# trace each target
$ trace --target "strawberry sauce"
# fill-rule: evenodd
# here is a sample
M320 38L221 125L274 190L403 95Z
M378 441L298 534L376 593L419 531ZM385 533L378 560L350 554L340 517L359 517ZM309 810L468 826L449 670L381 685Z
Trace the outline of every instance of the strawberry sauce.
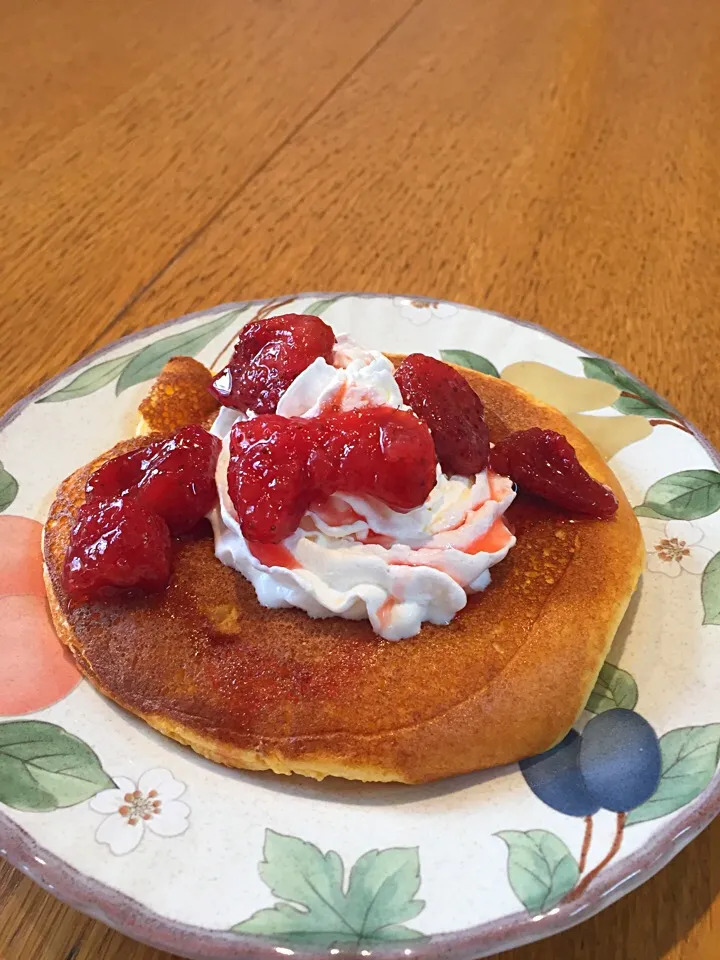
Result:
M351 507L343 501L332 498L327 502L311 505L311 510L325 523L329 526L334 527L350 525L358 521L362 521L365 519Z
M263 565L269 567L283 567L289 569L299 569L302 567L292 553L283 544L264 543L251 541L247 541L248 548L254 557Z
M424 503L435 485L437 463L433 441L427 425L411 412L384 406L304 419L267 415L235 422L230 435L230 463L228 471L228 491L236 510L242 532L246 539L268 543L279 543L296 530L310 505L325 502L336 492L373 496L394 510L407 511Z
M378 609L376 615L381 629L384 633L388 628L392 620L393 611L397 602L393 596L388 596Z
M505 548L511 539L512 535L506 526L502 518L498 518L492 525L489 530L465 547L457 548L470 555L475 555L481 552L494 553Z

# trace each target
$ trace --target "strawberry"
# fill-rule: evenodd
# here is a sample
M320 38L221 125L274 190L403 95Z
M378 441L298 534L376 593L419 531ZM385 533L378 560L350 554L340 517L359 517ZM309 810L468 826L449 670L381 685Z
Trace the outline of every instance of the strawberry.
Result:
M119 499L114 501L92 500L81 507L71 535L63 570L63 585L71 600L81 603L96 600L108 600L127 593L145 593L162 591L170 580L172 552L170 533L164 520L131 501Z
M221 404L239 409L249 409L260 414L274 413L279 401L294 379L319 357L331 363L335 337L332 329L318 317L310 315L289 314L253 321L242 330L229 363L213 380L211 392Z
M484 409L482 401L459 372L442 361L418 353L407 356L394 374L404 401L428 425L433 438L438 459L444 472L449 475L473 476L487 467L489 449L489 434L484 419Z
M190 425L182 428L165 440L151 442L147 446L108 461L92 474L86 486L87 500L131 499L166 521L173 536L188 532L210 511L217 498L215 471L221 442L198 425Z
M311 503L325 501L335 492L374 496L395 510L407 510L422 505L435 484L436 457L428 427L412 413L385 407L360 409L311 419L289 418L269 415L235 423L231 432L228 487L244 535L248 540L269 543L278 543L294 532Z
M490 455L490 466L492 470L513 480L521 490L564 508L600 519L609 519L617 512L618 502L612 490L591 477L579 462L575 450L565 437L556 432L535 427L511 434L492 448Z

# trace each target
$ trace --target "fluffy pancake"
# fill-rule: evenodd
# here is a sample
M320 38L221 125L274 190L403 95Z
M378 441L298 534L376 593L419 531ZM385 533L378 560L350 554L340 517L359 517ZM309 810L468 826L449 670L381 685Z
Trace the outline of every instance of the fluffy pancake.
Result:
M45 527L45 552L48 593L57 630L85 674L99 690L155 728L213 760L236 767L312 776L417 783L506 763L546 750L565 735L584 705L642 570L644 552L637 522L618 482L589 442L563 415L503 380L461 370L485 402L493 441L511 431L538 425L565 433L588 472L613 488L621 504L613 521L572 520L560 512L520 495L507 516L515 525L519 542L504 561L493 568L490 588L472 597L448 627L425 625L417 638L399 642L379 640L367 621L313 620L298 610L267 610L260 606L248 581L215 559L210 525L176 543L173 579L165 594L148 598L71 607L61 585L61 570L73 519L84 498L85 481L103 460L147 443L147 439L126 440L61 484Z
M180 356L171 358L165 365L145 399L140 403L139 410L140 418L137 433L143 435L155 432L170 433L187 424L207 422L212 423L219 409L219 404L208 390L213 378L212 373L202 364L191 357Z

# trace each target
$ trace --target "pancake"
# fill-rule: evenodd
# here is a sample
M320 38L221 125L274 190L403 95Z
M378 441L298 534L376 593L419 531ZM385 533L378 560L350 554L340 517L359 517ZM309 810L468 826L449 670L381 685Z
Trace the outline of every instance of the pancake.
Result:
M216 559L210 526L205 521L194 535L175 542L174 573L167 592L153 597L72 607L62 587L61 570L74 517L83 501L86 478L104 460L143 445L149 438L127 440L68 478L59 488L45 528L46 577L52 613L61 640L68 645L82 672L100 691L156 729L214 761L234 767L308 776L419 783L508 763L547 750L566 734L585 704L641 572L644 554L638 523L615 477L589 442L563 415L507 382L463 369L463 374L485 402L491 438L496 441L512 431L538 425L565 433L588 472L614 489L620 508L612 521L581 520L520 494L507 515L519 540L506 559L493 568L489 589L472 597L448 626L424 625L417 638L393 643L378 638L367 621L315 620L298 610L269 610L260 606L248 581Z
M208 389L212 383L213 375L203 364L191 357L173 357L166 363L147 396L139 405L139 422L137 432L140 436L155 432L170 434L184 425L195 423L213 422L220 406Z

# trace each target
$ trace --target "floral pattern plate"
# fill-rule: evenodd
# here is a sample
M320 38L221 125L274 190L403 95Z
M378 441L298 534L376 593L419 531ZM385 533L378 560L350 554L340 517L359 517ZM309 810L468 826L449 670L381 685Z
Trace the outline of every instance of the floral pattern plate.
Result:
M449 302L355 294L307 294L270 301L226 305L133 335L87 358L21 402L0 420L0 676L0 852L55 895L141 940L192 958L278 957L476 958L563 930L593 914L649 877L701 830L720 809L720 697L720 462L708 442L669 405L625 370L531 325ZM568 414L610 460L644 528L648 566L577 729L550 753L521 764L420 787L313 781L225 770L166 740L107 701L79 676L56 640L45 606L40 549L41 525L59 480L134 429L138 402L169 357L185 353L217 367L242 324L253 317L291 311L321 314L335 328L383 351L423 351L523 386Z

